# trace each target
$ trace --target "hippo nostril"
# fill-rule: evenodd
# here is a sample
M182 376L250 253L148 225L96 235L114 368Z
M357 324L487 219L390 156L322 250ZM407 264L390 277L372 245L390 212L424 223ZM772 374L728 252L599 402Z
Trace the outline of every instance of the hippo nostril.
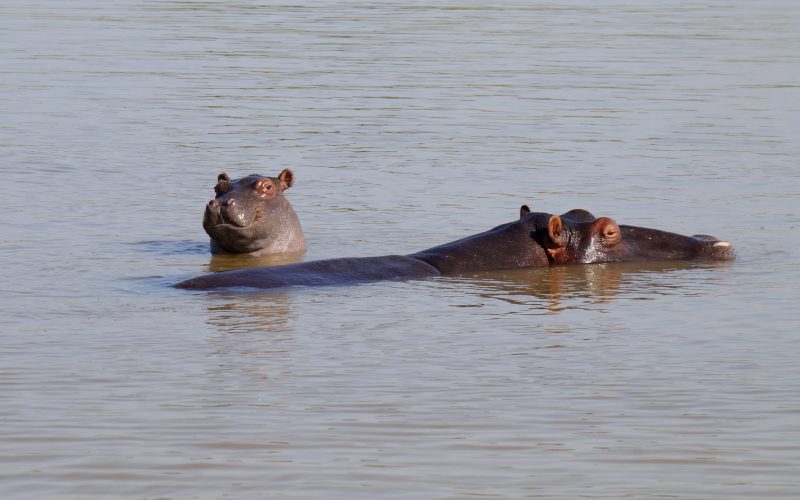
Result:
M235 200L233 199L229 199L223 203L224 206L229 207L234 206L235 204Z
M214 208L219 206L219 202L216 200L210 200L207 205L210 208Z

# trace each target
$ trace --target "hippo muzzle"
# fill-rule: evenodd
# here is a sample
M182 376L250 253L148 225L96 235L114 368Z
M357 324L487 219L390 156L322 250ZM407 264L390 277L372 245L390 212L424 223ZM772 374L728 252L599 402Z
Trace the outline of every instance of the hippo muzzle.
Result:
M248 253L260 250L264 244L263 240L269 235L269 227L261 227L255 222L260 217L253 217L254 221L248 225L246 214L237 206L235 200L231 199L221 202L215 199L208 202L204 216L203 227L214 243L218 246L220 250L238 253Z
M240 227L244 227L248 225L244 214L239 208L234 199L230 199L223 202L215 199L208 202L204 216L204 226L207 224L213 226L224 224ZM257 221L260 214L256 214L253 222Z

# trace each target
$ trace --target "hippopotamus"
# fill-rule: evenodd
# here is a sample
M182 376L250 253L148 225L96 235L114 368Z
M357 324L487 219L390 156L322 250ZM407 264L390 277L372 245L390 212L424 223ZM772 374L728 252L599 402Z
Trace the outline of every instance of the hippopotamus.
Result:
M207 203L203 221L203 227L211 239L211 251L215 253L228 252L260 255L295 252L302 253L307 247L298 217L283 192L294 184L294 176L292 170L284 169L275 177L268 177L254 174L238 179L232 179L225 173L220 173L215 187L216 197Z
M234 287L273 288L300 285L331 285L386 280L398 280L499 270L558 265L640 261L693 260L697 259L730 260L735 257L731 243L706 235L685 236L660 230L618 224L609 217L596 217L586 210L577 209L558 215L532 211L523 204L518 220L497 226L487 231L408 255L393 255L359 258L342 258L304 262L279 266L233 270L204 275L178 283L177 288L206 289Z

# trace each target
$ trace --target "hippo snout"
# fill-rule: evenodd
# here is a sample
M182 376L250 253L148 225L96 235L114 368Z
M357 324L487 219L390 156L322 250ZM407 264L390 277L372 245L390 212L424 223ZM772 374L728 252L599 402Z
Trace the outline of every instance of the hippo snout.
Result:
M239 204L233 199L228 199L222 203L222 206L220 212L224 222L235 225L239 227L243 227L247 225L243 211L239 208Z
M212 200L207 203L204 214L203 224L206 228L215 226L223 223L222 217L220 211L221 205L218 200Z
M207 204L204 219L213 225L224 224L229 224L244 228L247 225L244 214L234 199L230 199L222 201L215 199L209 201Z
M715 260L733 260L737 257L733 247L730 242L726 241L718 241L712 243L709 254L711 258Z

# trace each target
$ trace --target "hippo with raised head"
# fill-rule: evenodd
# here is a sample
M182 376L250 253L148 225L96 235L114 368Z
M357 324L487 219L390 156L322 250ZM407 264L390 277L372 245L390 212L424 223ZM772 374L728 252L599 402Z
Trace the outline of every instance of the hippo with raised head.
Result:
M706 235L686 236L653 229L620 225L608 217L597 218L584 209L572 210L560 216L546 213L531 212L527 206L522 206L519 219L481 233L405 256L395 255L360 258L344 258L306 262L280 266L245 269L208 274L178 283L178 288L205 289L229 287L273 288L298 285L331 285L395 279L409 279L443 275L453 275L485 271L556 265L635 261L690 260L696 259L729 260L735 258L731 244Z
M285 169L276 177L267 177L255 174L238 179L232 179L224 172L219 174L217 183L215 187L216 197L207 203L203 221L203 227L211 239L211 252L250 253L256 255L297 252L304 252L307 247L298 217L283 192L294 184L294 176L291 170Z

